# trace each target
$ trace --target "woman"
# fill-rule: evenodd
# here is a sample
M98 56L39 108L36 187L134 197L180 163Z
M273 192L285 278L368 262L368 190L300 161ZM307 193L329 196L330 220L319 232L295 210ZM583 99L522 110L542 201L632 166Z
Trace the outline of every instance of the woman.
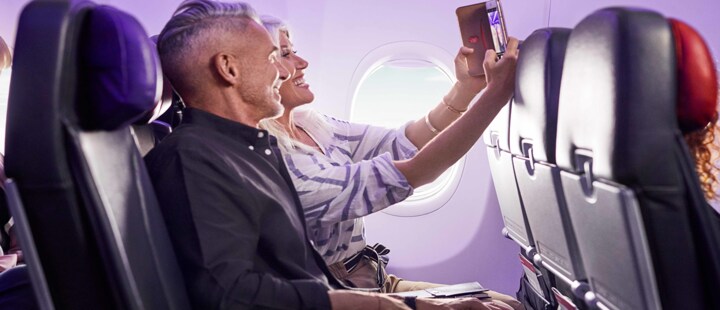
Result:
M362 216L379 211L408 197L414 188L431 182L466 153L477 140L491 120L510 98L514 88L514 72L517 55L517 40L511 40L506 55L498 62L493 51L487 51L485 65L488 78L468 76L465 56L471 53L472 49L462 48L455 60L458 81L440 103L423 118L411 122L397 129L389 129L350 123L321 115L312 111L297 111L296 108L314 101L314 96L303 76L309 63L297 55L289 38L288 28L275 18L265 17L262 21L280 47L281 60L292 76L279 88L285 113L275 120L264 121L261 126L277 137L305 211L310 237L336 277L355 287L378 288L384 292L400 292L439 286L431 283L406 281L390 275L385 280L378 253L383 254L384 247L372 248L365 246ZM483 88L487 89L472 107L468 108L470 102ZM512 303L512 297L503 296Z

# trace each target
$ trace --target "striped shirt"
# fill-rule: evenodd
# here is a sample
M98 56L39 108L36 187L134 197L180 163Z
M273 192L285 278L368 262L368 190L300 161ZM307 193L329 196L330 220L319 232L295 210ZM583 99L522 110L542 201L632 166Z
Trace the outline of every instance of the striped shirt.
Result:
M412 158L418 150L404 135L406 125L396 129L391 129L374 126L350 123L308 111L300 111L294 114L295 123L306 131L320 147L323 151L297 148L283 154L304 209L309 236L328 264L341 261L364 248L366 244L364 232L364 216L381 210L403 200L412 194L413 190L404 176L391 161ZM321 117L324 122L314 122L308 121L309 117Z

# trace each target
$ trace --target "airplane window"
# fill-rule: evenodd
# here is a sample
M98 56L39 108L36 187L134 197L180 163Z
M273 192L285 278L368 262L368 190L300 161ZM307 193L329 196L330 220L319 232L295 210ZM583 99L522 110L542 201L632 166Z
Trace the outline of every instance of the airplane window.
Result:
M400 53L400 57L383 56L375 50L379 61L366 57L362 62L374 62L366 68L362 78L356 80L350 118L353 122L370 124L387 127L398 127L412 120L420 118L438 104L455 82L454 74L448 69L448 64L439 61L435 58L417 54ZM398 216L418 216L432 212L440 208L450 199L459 181L464 163L464 156L461 161L442 174L436 181L415 189L414 194L403 202L385 210L385 213ZM391 51L402 49L402 43L410 44L411 50L419 51L426 50L430 46L437 55L437 46L424 45L419 42L399 42L380 50ZM453 58L445 51L446 56L440 55L451 63Z
M6 69L4 70L0 70L0 153L4 154L5 138L5 134L7 109L9 90L10 79L11 73L11 69Z

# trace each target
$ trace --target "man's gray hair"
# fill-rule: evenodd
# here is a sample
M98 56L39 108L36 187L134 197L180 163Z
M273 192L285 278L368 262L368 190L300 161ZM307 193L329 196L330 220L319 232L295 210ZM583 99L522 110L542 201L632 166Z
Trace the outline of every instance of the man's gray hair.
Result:
M232 26L243 25L231 22L234 18L241 18L246 20L253 20L260 24L260 21L256 13L249 4L241 2L226 2L211 0L185 0L178 8L163 29L158 37L158 50L161 57L170 52L179 52L180 55L183 49L193 46L194 42L204 30L217 27L227 30Z
M261 24L257 15L250 5L240 2L226 2L211 0L187 0L182 2L161 32L157 40L157 48L163 71L168 78L179 95L185 99L198 91L200 85L208 80L208 76L198 73L197 63L202 52L220 42L228 43L233 42L238 43L244 40L244 32L251 23ZM192 104L186 100L186 104Z

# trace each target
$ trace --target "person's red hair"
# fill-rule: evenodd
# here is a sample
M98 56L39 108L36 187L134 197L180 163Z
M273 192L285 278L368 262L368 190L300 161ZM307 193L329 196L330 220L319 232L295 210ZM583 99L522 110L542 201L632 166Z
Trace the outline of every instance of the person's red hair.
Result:
M683 135L694 159L701 186L707 200L715 200L720 197L717 193L718 181L718 176L720 173L720 169L717 165L720 148L718 139L720 131L718 124L718 112L716 111L714 120L701 130L691 132Z

